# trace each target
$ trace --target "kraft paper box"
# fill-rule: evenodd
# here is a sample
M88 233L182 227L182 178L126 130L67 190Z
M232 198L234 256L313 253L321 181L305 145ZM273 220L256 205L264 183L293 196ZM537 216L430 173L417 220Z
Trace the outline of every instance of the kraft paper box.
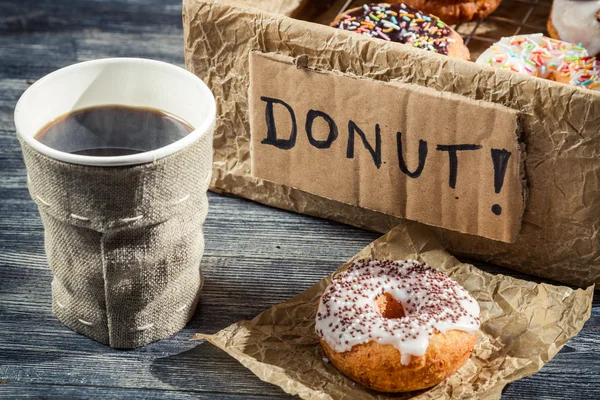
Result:
M285 209L326 218L385 233L405 218L431 226L443 245L456 255L492 262L528 273L582 287L600 280L600 93L504 71L348 32L300 19L311 13L301 12L307 3L263 0L255 5L272 12L250 7L250 2L183 0L186 67L208 83L218 101L218 117L214 141L213 190L226 192Z

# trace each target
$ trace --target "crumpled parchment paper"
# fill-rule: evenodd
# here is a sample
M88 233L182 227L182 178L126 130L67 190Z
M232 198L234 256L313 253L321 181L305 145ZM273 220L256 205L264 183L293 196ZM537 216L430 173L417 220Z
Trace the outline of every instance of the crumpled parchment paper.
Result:
M263 380L279 386L288 393L297 395L304 399L439 399L462 398L499 399L503 388L512 381L533 374L556 355L563 345L580 331L590 315L593 286L584 290L527 281L484 272L469 264L462 263L445 251L427 227L406 221L366 247L338 270L345 268L351 261L365 258L421 260L447 273L469 291L477 300L481 308L482 323L474 353L469 361L456 374L440 384L426 391L394 395L383 394L368 390L347 378L325 359L314 330L314 322L317 302L331 278L324 278L302 293L261 313L252 320L238 322L213 335L196 334L193 339L204 339L224 350Z

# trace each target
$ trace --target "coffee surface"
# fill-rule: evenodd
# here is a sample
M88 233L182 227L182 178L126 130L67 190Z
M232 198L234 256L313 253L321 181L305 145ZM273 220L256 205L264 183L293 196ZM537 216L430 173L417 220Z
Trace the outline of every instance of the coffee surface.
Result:
M157 109L151 108L132 107L119 105L106 105L81 109L55 119L40 130L34 138L40 142L57 150L73 154L92 156L121 156L135 154L149 151L164 147L181 139L189 134L194 129L188 123L177 117Z

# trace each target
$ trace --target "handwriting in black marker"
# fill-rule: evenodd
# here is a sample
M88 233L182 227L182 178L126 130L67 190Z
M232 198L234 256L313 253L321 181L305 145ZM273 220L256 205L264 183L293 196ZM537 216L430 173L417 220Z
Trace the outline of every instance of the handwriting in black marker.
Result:
M261 96L261 100L266 102L265 114L267 129L267 137L260 142L264 144L272 145L283 150L289 150L295 146L297 134L297 125L294 111L290 105L283 101L278 99ZM277 137L273 105L275 104L279 104L284 106L290 114L292 125L289 139L281 139Z
M455 189L456 185L458 165L457 151L470 151L482 149L482 145L468 144L458 144L456 145L438 145L437 148L438 151L447 151L449 156L449 184L450 188Z
M336 124L332 118L327 113L317 110L310 109L307 114L305 126L305 130L309 140L310 144L319 149L329 148L336 139L338 135L338 129ZM314 120L318 117L324 119L328 123L329 129L327 139L323 140L319 140L315 139L312 133L312 128Z
M494 170L494 189L497 194L501 192L504 182L505 175L507 170L508 162L512 153L505 149L491 149L491 154ZM494 204L492 207L492 212L496 215L500 215L502 212L502 207L498 204Z
M375 150L368 141L365 134L358 126L353 120L349 120L348 125L348 140L346 156L348 158L354 158L354 154L355 132L360 136L365 147L368 150L372 157L375 165L378 169L381 167L381 132L379 124L375 124Z
M403 153L402 140L402 132L397 132L396 136L397 148L398 160L400 169L403 173L412 178L418 178L421 174L423 170L427 156L428 152L428 146L427 142L423 140L419 140L418 157L418 165L416 169L411 172L408 168L404 159Z

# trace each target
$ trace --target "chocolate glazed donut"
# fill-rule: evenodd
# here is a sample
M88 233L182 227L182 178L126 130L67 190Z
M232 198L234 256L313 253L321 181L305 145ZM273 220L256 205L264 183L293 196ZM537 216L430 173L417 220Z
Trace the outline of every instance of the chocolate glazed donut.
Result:
M460 35L438 18L401 3L394 4L382 3L373 3L350 9L336 17L331 26L376 38L410 45L414 47L466 60L470 60L470 54Z

